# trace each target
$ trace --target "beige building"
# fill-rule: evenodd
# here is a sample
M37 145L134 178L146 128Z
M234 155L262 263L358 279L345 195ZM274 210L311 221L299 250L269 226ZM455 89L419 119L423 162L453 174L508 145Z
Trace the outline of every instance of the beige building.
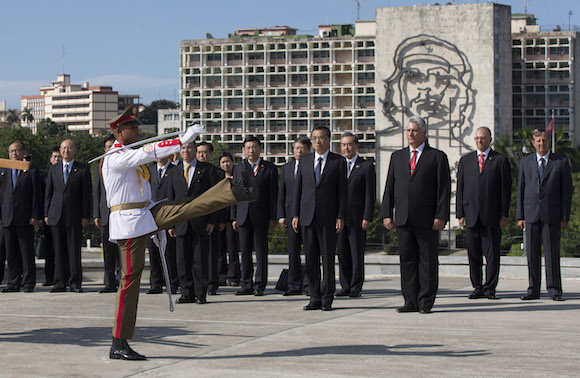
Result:
M292 142L299 135L308 135L313 126L326 125L335 133L332 145L333 151L339 151L339 134L348 131L355 133L360 138L362 155L374 159L375 136L375 39L372 34L374 23L364 22L360 24L365 34L358 36L359 25L322 25L317 36L295 35L295 29L284 27L237 30L235 34L226 39L183 40L180 47L182 127L194 121L204 123L208 131L203 140L215 140L225 144L232 153L241 156L242 142L246 136L255 135L264 142L264 157L278 164L285 162L292 153Z
M580 72L574 64L579 59L580 45L579 33L558 30L542 31L533 15L514 15L512 19L513 99L513 126L514 130L525 128L546 128L553 117L557 130L564 130L566 136L573 141L575 146L580 146L580 123L575 114L575 109L579 108L580 87L574 84L580 82Z
M88 131L92 134L99 133L109 129L105 122L119 114L129 106L138 102L139 96L135 95L121 95L109 86L90 86L88 82L81 84L71 84L69 74L57 75L57 80L52 82L50 86L40 88L40 96L21 96L21 109L30 109L35 121L31 123L22 122L22 126L35 128L38 121L44 118L49 118L55 122L65 124L70 131Z

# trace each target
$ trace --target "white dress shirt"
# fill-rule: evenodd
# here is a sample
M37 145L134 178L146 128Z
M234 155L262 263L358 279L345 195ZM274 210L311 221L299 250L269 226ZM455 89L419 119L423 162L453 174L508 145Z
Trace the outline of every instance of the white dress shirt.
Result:
M323 155L319 155L319 154L315 152L314 161L314 168L316 171L316 167L318 163L319 158L322 157L323 161L322 159L321 174L322 175L324 171L324 170L328 157L330 151L328 149Z
M425 142L424 142L414 150L416 150L416 156L415 163L417 164L422 153L425 147ZM409 147L409 163L411 162L413 155L413 149L410 145Z

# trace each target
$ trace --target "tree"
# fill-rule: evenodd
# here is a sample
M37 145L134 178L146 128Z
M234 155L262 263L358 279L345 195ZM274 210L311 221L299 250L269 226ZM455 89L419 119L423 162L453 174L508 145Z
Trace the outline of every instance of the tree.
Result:
M7 123L8 121L11 125L11 128L19 127L20 121L20 116L18 110L14 109L9 109L8 111L9 113L7 117Z
M179 108L179 103L168 100L162 99L158 100L152 102L149 106L147 106L140 112L139 117L139 121L144 124L158 124L157 109L175 109Z
M67 130L66 126L63 124L54 122L49 118L45 118L40 120L37 124L37 131L40 137L53 137L62 136L66 134Z
M32 114L30 109L28 108L24 108L21 114L22 121L23 121L26 123L31 123L34 121L34 117Z

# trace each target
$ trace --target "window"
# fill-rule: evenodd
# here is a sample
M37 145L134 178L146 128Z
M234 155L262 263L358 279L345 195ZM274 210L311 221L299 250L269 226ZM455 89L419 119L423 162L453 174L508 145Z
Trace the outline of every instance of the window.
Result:
M294 51L291 56L293 60L294 59L307 59L307 52L303 51Z
M357 51L357 56L360 57L374 57L375 55L375 50L373 49L363 49Z
M207 56L207 60L210 61L221 61L221 54L208 54Z

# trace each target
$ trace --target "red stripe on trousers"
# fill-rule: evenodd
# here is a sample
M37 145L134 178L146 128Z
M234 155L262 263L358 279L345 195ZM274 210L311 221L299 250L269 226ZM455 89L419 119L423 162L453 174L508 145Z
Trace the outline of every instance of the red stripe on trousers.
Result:
M124 301L125 294L127 287L130 283L131 268L130 253L130 243L131 239L128 239L126 246L126 271L127 269L125 287L121 291L119 301L119 306L117 320L116 338L120 338L120 332Z

